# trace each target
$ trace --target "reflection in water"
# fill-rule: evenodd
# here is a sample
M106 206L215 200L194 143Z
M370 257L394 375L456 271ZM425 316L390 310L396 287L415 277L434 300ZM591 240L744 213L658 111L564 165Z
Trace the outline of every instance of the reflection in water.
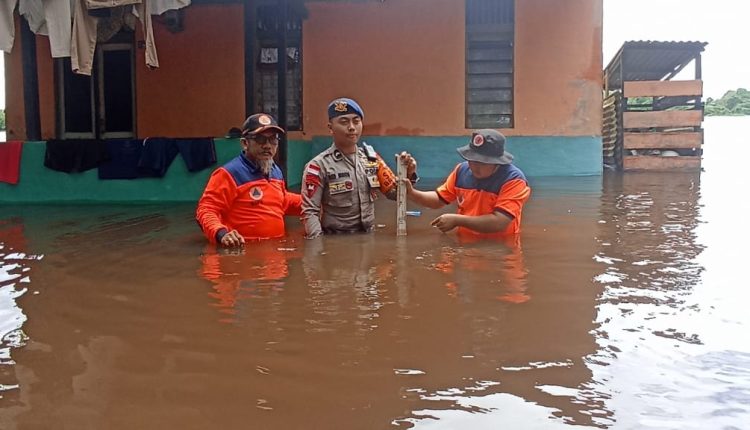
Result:
M201 257L202 267L200 271L201 276L213 283L213 292L208 294L217 301L216 305L224 316L222 322L237 322L238 315L245 312L253 299L265 299L276 305L281 305L279 299L289 274L288 259L297 258L299 253L295 248L287 248L285 241L266 241L248 244L247 248L233 249L218 249L212 245L207 245Z
M697 260L706 247L698 241L697 231L700 213L700 174L643 174L606 177L600 231L597 236L600 248L594 258L603 265L602 273L595 278L606 287L599 299L596 336L600 349L588 359L597 381L605 382L602 390L612 397L607 402L608 408L616 412L613 423L624 428L684 428L687 422L700 422L710 416L713 429L738 424L737 417L748 414L750 363L748 354L738 354L728 351L714 351L704 345L703 328L697 322L709 309L694 296L696 286L701 285L704 268ZM742 380L739 389L732 385Z
M32 265L44 257L24 253L26 242L22 220L12 217L0 220L0 277L0 406L9 410L23 408L21 397L19 377L12 371L16 363L14 351L26 345L28 338L22 328L28 318L17 304L17 300L27 293L31 284L31 273Z
M411 413L394 421L396 425L420 428L492 428L507 426L513 428L554 428L570 424L585 426L596 425L597 416L605 414L601 400L586 391L592 375L583 360L596 349L591 335L594 301L597 293L591 281L596 265L579 257L585 253L593 254L595 244L591 239L597 226L595 215L587 207L595 207L601 192L596 181L574 181L564 185L557 179L549 184L536 184L536 200L528 206L523 245L491 242L461 243L447 235L441 244L417 255L434 279L420 276L434 290L440 285L445 304L442 308L431 302L429 311L415 312L414 317L428 322L434 333L431 337L422 330L405 331L399 334L418 350L407 362L423 364L402 367L423 371L425 375L411 376L405 382L409 398L415 398ZM570 207L578 207L581 211L573 216ZM557 187L565 190L565 194L557 194Z
M354 329L361 334L378 328L379 311L385 304L383 298L387 293L384 289L385 284L393 280L394 274L394 264L392 254L378 254L373 234L333 237L309 241L306 245L303 263L306 283L309 289L309 302L313 315L307 319L310 331L329 332L336 332L346 327ZM351 318L346 316L352 312Z
M474 301L472 290L486 282L492 287L487 290L495 293L495 299L512 303L524 303L530 299L526 291L527 271L523 258L520 241L482 240L484 241L460 242L442 246L438 251L438 256L427 254L422 259L434 260L439 261L432 266L444 274L446 279L445 288L451 296L459 298L463 301Z
M750 417L750 345L743 334L750 324L743 301L744 255L731 249L743 202L727 204L713 186L726 186L708 174L628 175L599 178L536 179L534 197L526 207L522 245L483 241L471 244L435 231L428 223L439 211L425 211L423 217L409 219L409 236L395 238L393 201L378 200L378 223L387 225L371 235L341 235L306 242L296 221L286 239L249 244L244 250L230 251L208 247L192 220L193 206L158 207L0 208L0 428L150 429L265 428L587 428L743 428Z
M592 213L569 220L584 237L566 234L556 219L540 227L529 224L530 239L523 247L491 242L462 243L455 236L438 234L429 226L430 216L411 223L409 237L397 240L387 228L372 235L337 236L305 242L297 229L286 240L255 243L238 252L208 248L180 208L150 213L141 209L86 208L49 214L19 212L29 240L25 250L46 254L31 283L43 293L24 303L24 330L30 338L9 368L19 409L3 416L3 427L46 427L62 421L76 428L155 428L161 426L189 428L234 427L238 422L254 422L258 428L338 427L423 427L449 411L468 415L444 417L449 426L480 414L493 423L510 423L511 417L535 417L542 422L590 424L587 414L599 409L597 401L577 404L577 389L592 378L582 359L593 351L592 316L595 292L575 292L593 278L595 265L590 261L560 275L570 260L561 257L550 264L547 233L555 235L559 247L593 252L591 239L596 223ZM557 214L555 199L547 207ZM560 310L561 298L570 305ZM508 415L507 407L520 412Z

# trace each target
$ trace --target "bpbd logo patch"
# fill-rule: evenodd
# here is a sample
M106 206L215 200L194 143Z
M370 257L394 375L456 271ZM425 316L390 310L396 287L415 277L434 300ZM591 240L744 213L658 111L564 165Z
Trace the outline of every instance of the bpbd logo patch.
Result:
M262 199L263 195L263 191L258 187L254 187L250 190L249 194L250 198L255 201L258 202Z

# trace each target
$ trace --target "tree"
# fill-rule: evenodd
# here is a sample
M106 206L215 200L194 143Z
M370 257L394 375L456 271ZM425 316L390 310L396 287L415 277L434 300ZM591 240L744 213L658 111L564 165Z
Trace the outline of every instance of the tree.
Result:
M705 103L705 116L737 116L750 115L750 91L744 88L740 88L735 91L727 91L720 99L716 100L708 97Z

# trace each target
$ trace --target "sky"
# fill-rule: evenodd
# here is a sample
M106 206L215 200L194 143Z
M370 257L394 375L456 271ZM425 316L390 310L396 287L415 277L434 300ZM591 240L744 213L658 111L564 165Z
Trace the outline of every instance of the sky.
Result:
M695 41L708 42L702 57L702 76L704 83L704 97L720 98L726 91L741 88L750 89L750 0L604 0L604 28L603 43L604 67L608 64L624 41L635 40L680 41ZM693 79L694 67L689 66L683 71L689 76L678 76L678 78Z
M699 41L708 42L702 61L705 97L719 98L727 91L742 87L750 90L750 0L604 0L604 25L603 44L604 66L607 65L624 41L634 40L685 41ZM0 108L5 108L5 84L0 86ZM4 81L3 64L0 60L0 80ZM692 73L693 67L686 67L685 74Z

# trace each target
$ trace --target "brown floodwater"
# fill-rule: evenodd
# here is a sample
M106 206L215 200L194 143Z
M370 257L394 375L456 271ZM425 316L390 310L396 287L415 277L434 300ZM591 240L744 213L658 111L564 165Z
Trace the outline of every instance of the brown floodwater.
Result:
M248 244L242 251L216 250L205 244L192 217L193 206L54 206L0 207L0 429L465 429L590 427L635 429L746 428L750 420L750 321L747 310L745 254L748 180L740 175L750 142L740 133L750 122L742 118L707 120L705 171L699 174L614 174L584 178L532 178L533 194L525 212L520 244L485 241L467 243L428 226L438 211L422 210L421 217L408 218L408 237L395 237L394 204L381 198L378 204L378 229L373 234L325 237L322 241L304 241L299 222L291 220L287 239Z

